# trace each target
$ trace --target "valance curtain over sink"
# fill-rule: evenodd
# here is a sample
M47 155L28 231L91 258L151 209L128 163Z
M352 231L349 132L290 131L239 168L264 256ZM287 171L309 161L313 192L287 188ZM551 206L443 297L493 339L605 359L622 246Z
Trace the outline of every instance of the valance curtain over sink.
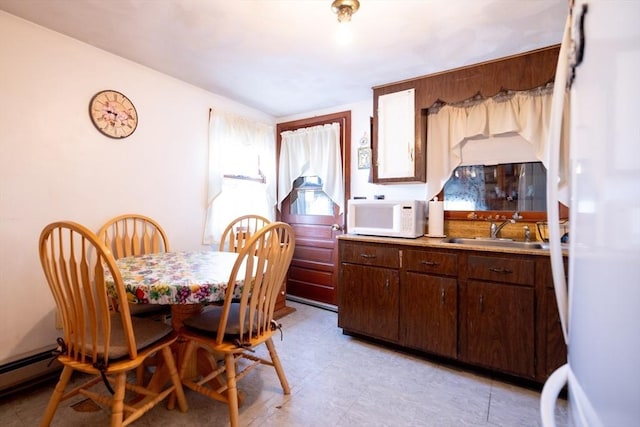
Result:
M430 200L440 192L456 167L463 165L469 165L528 162L541 161L547 168L549 163L547 142L551 112L552 84L528 91L504 92L487 99L473 99L457 104L443 104L430 108L427 119L427 200ZM560 160L560 172L559 189L566 188L568 177L568 157L563 149L564 154ZM567 96L564 111L566 124L569 112ZM563 126L563 140L568 141L567 127Z
M282 139L279 162L278 197L278 208L281 208L282 202L292 190L295 179L302 176L319 176L322 181L322 189L339 208L339 213L344 212L344 189L340 142L340 123L333 123L300 129L293 131L286 131L281 133Z

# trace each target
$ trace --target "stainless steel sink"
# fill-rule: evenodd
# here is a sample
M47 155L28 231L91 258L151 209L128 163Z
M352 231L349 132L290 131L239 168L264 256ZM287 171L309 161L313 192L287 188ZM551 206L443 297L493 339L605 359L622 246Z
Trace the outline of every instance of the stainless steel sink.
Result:
M522 249L537 249L548 250L549 248L548 243L516 241L509 239L502 239L498 238L494 239L488 238L448 238L443 240L444 243L449 243L466 245L498 247Z

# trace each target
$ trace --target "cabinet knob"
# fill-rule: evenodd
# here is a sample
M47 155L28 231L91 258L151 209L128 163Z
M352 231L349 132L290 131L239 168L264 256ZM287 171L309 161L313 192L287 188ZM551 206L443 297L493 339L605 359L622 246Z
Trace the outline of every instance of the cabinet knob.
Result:
M342 227L338 224L333 224L331 227L332 231L338 231L342 229Z

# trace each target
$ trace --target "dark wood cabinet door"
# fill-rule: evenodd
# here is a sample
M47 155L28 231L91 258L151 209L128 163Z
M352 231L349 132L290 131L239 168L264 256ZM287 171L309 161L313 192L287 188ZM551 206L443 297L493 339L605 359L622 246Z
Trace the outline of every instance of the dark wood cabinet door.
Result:
M408 272L403 275L402 280L400 307L402 307L400 318L401 343L405 346L452 358L457 358L457 279L417 273Z
M542 301L545 313L543 318L544 326L543 324L546 339L544 345L545 345L544 352L544 372L545 378L547 378L559 367L567 362L567 348L563 334L554 291L549 289L545 289Z
M559 367L567 362L567 346L564 339L555 294L551 267L549 259L537 262L536 271L536 275L540 285L541 293L538 297L538 325L539 343L537 349L540 381L544 381ZM565 258L565 271L567 271L567 261Z
M399 270L369 266L344 263L341 266L341 276L339 294L338 326L347 331L364 334L373 337L393 342L398 342Z
M466 333L465 348L461 350L461 357L467 362L530 378L535 378L534 355L534 288L471 280L466 285L463 307L466 315L465 333Z

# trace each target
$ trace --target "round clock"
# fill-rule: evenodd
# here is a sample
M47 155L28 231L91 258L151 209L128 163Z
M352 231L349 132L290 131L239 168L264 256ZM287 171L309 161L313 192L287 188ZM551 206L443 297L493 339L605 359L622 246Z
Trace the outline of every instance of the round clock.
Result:
M89 109L90 116L93 123L100 132L109 137L117 139L126 138L134 132L137 126L138 118L136 110L133 104L126 96L119 92L112 90L103 90L94 95L90 102Z

